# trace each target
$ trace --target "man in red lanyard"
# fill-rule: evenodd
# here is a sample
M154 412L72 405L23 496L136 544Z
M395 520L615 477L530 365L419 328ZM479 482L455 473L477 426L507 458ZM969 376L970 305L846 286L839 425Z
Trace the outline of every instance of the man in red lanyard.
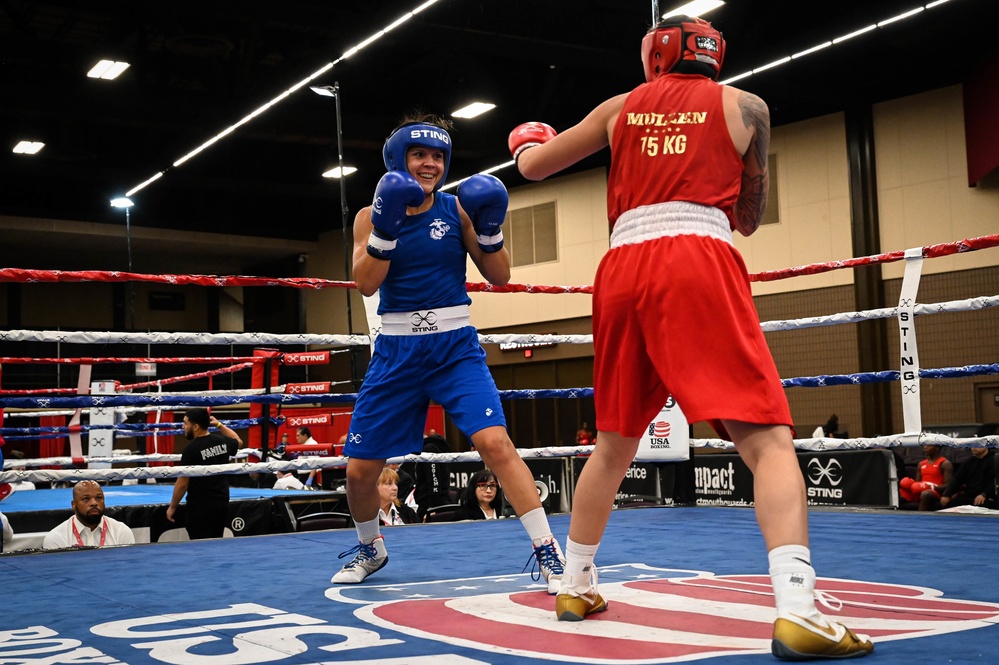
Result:
M104 493L100 485L92 480L82 480L74 488L71 506L75 512L69 519L52 529L46 536L43 542L43 549L58 549L76 547L104 547L130 545L135 544L134 535L128 526L119 521L104 515L105 505Z

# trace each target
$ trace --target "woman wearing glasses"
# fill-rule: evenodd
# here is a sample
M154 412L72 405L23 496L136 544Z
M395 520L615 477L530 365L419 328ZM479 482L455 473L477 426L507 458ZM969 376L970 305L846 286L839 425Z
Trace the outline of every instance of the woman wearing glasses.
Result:
M461 505L455 512L455 520L467 520L498 519L502 517L502 494L497 478L493 472L488 469L484 469L473 474L462 496Z

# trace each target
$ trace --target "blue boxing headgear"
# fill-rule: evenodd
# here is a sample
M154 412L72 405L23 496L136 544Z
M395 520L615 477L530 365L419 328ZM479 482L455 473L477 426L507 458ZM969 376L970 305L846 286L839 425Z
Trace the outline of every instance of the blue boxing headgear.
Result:
M444 170L441 178L436 186L435 191L445 183L449 167L451 154L451 138L446 130L438 126L420 122L415 122L402 125L391 133L385 141L383 149L383 158L386 169L390 171L397 171L408 172L406 156L409 149L415 146L420 146L443 151L444 155Z

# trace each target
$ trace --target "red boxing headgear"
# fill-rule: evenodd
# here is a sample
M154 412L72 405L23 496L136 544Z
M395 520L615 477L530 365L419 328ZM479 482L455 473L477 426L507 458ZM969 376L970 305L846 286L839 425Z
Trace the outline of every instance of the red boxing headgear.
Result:
M646 79L650 81L672 71L703 74L717 81L724 58L725 42L721 33L713 28L710 23L699 18L678 15L663 19L660 23L652 28L642 40L642 58Z

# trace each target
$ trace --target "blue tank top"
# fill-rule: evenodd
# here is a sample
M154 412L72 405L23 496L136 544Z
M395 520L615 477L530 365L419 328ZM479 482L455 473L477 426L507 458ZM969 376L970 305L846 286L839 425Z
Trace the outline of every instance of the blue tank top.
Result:
M455 196L438 191L434 197L434 203L430 209L420 214L407 217L398 238L387 275L380 287L380 301L378 313L410 311L471 304L466 288L466 252L462 238L462 225Z

